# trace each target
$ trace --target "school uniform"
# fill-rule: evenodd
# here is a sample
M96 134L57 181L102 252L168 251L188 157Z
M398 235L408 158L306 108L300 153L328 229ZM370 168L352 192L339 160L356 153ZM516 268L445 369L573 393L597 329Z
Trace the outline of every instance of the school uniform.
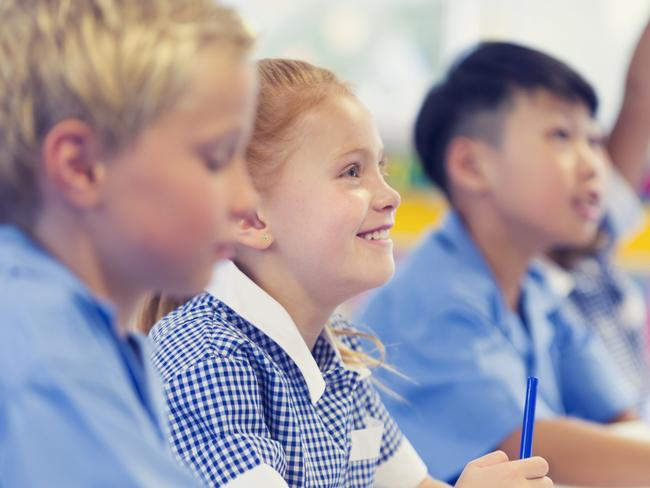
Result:
M209 290L196 297L161 320L150 333L157 347L153 358L163 377L170 412L171 442L178 456L210 486L320 487L416 486L426 477L426 468L388 413L372 385L367 368L350 368L343 363L332 335L326 331L320 335L311 352L286 310L229 261L218 266ZM330 324L333 329L349 328L349 324L337 317ZM339 337L349 348L358 349L357 341Z
M197 486L198 482L174 459L168 447L163 398L157 373L148 361L149 341L142 335L123 337L118 334L113 307L95 297L73 273L42 249L24 233L12 226L0 224L0 486L5 487L160 487Z
M622 270L613 263L613 255L619 241L637 232L643 221L643 207L632 187L613 169L608 178L609 185L605 194L607 213L602 226L602 232L606 239L605 243L591 252L574 259L566 270L545 260L545 271L557 293L566 297L563 308L570 322L585 322L594 327L621 372L637 393L638 402L636 408L646 419L650 419L650 367L646 329L648 310L640 287Z
M494 449L522 423L526 377L538 376L537 419L568 415L604 423L635 404L630 388L622 379L592 328L584 323L570 324L560 312L561 299L550 288L543 275L533 266L524 278L519 313L510 311L487 264L458 214L451 210L440 229L428 235L417 249L408 257L391 282L374 294L360 316L359 322L371 327L389 349L387 361L413 380L409 382L385 382L407 401L386 400L389 410L423 457L433 477L454 480L467 462Z

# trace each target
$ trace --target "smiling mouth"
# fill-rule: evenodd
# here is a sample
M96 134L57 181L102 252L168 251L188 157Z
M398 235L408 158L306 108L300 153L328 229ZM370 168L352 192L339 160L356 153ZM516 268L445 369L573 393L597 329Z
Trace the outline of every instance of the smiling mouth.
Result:
M377 230L364 233L357 234L358 237L368 241L383 240L389 240L390 229L383 229L381 230Z

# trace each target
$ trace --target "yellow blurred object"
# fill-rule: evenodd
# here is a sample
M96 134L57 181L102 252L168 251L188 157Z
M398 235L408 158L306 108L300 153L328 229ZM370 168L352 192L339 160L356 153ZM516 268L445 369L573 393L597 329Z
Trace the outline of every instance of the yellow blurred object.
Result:
M644 274L650 274L650 205L645 205L645 222L640 232L634 237L625 241L620 247L617 254L617 260L622 266L628 269L641 272Z
M446 202L443 196L434 192L423 190L425 191L411 191L402 195L402 202L397 212L396 224L392 232L398 251L405 252L414 246L423 236L427 230L438 225L447 208ZM616 257L618 263L626 269L644 274L650 274L650 206L646 205L646 219L641 231L634 237L623 243L618 250Z
M403 195L401 204L397 211L395 226L391 233L398 249L405 251L412 247L424 234L427 230L439 223L445 212L447 207L446 201L441 195L428 191L423 191L419 192L409 192Z

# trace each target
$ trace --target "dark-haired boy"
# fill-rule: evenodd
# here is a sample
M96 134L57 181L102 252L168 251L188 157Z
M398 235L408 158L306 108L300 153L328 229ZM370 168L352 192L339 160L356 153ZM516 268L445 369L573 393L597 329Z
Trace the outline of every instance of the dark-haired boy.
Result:
M650 444L617 438L596 425L635 417L631 410L635 400L591 328L584 324L570 324L560 312L559 301L533 260L536 255L556 246L583 246L594 237L602 216L605 157L596 121L597 98L591 86L567 65L538 51L513 44L493 42L483 43L451 68L445 80L433 88L422 106L415 128L416 147L427 175L444 191L452 208L441 229L428 236L401 268L393 281L373 297L360 319L374 328L385 343L395 344L389 361L416 382L394 386L407 402L389 402L393 414L420 453L431 453L426 461L432 475L452 480L467 460L499 447L511 457L517 457L527 375L540 377L534 452L548 460L555 481L585 485L634 486L650 484Z

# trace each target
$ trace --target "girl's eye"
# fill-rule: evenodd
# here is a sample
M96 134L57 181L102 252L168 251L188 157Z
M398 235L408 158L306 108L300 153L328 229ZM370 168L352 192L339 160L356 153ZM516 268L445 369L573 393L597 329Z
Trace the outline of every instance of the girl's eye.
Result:
M359 165L355 163L347 168L342 174L342 176L356 178L360 177L360 169Z

